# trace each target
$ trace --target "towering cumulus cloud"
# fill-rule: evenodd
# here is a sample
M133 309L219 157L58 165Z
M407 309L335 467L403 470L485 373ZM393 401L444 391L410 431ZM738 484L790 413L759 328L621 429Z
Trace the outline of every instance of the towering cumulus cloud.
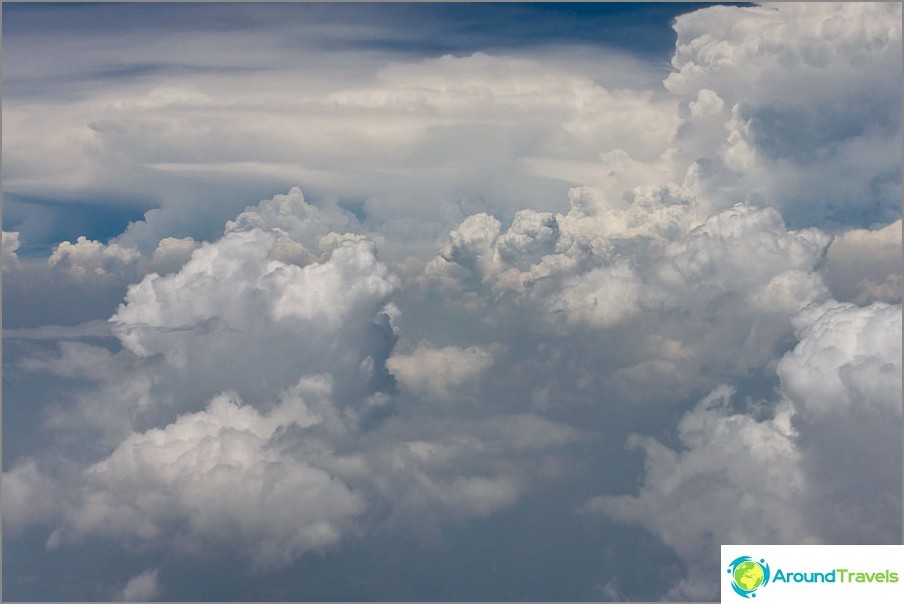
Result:
M466 6L304 4L258 5L4 5L3 466L4 595L13 600L712 600L719 596L718 547L726 543L900 543L902 525L901 3L713 5L688 12L687 5L486 5L478 17Z

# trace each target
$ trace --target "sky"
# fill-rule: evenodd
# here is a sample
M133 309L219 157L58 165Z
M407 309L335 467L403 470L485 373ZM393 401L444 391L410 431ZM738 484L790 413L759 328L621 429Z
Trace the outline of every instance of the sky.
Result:
M3 383L3 597L20 601L715 600L721 543L901 543L902 534L901 3L804 4L3 4L3 13Z

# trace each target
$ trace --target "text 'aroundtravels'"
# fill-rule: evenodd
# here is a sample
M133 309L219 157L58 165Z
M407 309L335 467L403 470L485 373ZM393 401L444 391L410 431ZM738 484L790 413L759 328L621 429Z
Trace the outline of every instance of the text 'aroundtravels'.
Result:
M779 582L790 583L899 583L899 573L888 570L881 572L860 572L842 568L825 572L812 572L808 573L777 570L771 580L775 583Z

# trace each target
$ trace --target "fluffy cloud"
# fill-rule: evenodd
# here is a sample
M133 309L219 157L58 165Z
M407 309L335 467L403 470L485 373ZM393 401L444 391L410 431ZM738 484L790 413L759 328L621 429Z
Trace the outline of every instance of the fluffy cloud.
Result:
M755 402L740 412L732 402L733 388L719 387L682 418L677 431L683 449L675 451L650 438L631 437L628 445L641 449L646 455L646 477L637 495L602 496L591 501L586 509L642 524L673 548L688 566L688 574L667 596L677 599L710 599L718 590L707 565L718 559L719 543L880 543L897 541L900 530L901 488L901 307L877 304L864 308L834 302L808 307L795 319L799 343L779 361L780 397L770 410Z
M777 409L772 420L760 422L750 415L733 413L731 409L732 388L722 387L715 390L681 420L677 432L683 450L674 451L651 438L631 437L628 442L630 447L643 451L646 458L646 476L637 496L605 496L590 501L585 509L621 520L641 523L671 547L689 567L687 576L666 596L670 599L709 600L717 595L717 583L696 565L717 559L719 543L804 543L813 538L803 505L806 482L800 467L800 454L794 444L794 431L787 406Z
M362 429L355 416L342 411L332 399L332 380L325 376L309 376L283 391L278 401L263 413L228 393L216 397L201 411L182 415L165 427L129 434L108 456L74 474L53 477L39 469L33 460L22 461L5 474L4 520L13 532L50 521L58 525L48 539L48 548L68 547L91 536L113 538L127 544L144 544L193 556L214 547L242 552L259 572L284 567L306 551L320 550L381 521L378 511L387 507L391 513L384 522L409 530L415 525L436 532L446 522L490 515L511 506L538 479L555 479L557 475L534 476L535 466L543 466L547 453L587 438L581 431L532 415L492 416L481 421L412 419L390 422L377 429ZM27 504L31 498L49 494L44 507Z
M130 284L150 273L167 274L178 270L198 244L193 239L167 237L155 243L155 247L143 254L136 248L123 246L114 242L104 243L81 236L75 242L63 241L56 245L48 258L31 257L21 260L12 255L13 262L4 263L9 268L14 266L21 270L7 271L4 280L5 301L4 325L8 327L34 327L38 325L69 325L107 318L122 298Z
M867 406L876 406L877 411L893 415L901 413L900 397L901 383L900 372L896 368L901 366L901 306L878 303L862 308L849 304L831 302L824 305L809 307L795 318L800 343L780 360L777 369L783 391L795 404L796 411L806 419L812 414L827 414L837 409L867 411Z
M58 245L48 260L48 264L52 267L58 266L75 277L83 277L89 273L100 276L105 275L111 271L122 270L114 265L128 265L138 260L140 254L135 248L124 248L116 244L105 245L97 241L89 241L86 237L80 236L74 245L66 240Z
M685 241L679 242L667 250L668 263L663 263L660 273L665 289L670 291L679 305L703 307L723 296L737 295L760 312L792 315L811 302L824 300L829 293L817 271L822 265L832 236L816 229L788 231L780 214L773 208L761 209L740 204L707 219L705 223L691 232Z
M96 282L100 280L131 280L143 275L154 272L164 274L178 270L198 245L192 238L179 239L171 237L161 239L151 254L144 257L136 247L124 247L114 242L106 244L82 236L77 238L76 243L64 241L56 246L47 261L48 269L59 271L76 280L84 282Z
M157 206L129 226L119 244L147 250L165 236L214 237L210 226L235 214L254 194L303 183L323 211L337 197L352 204L359 218L388 234L428 241L468 214L483 210L507 215L525 203L548 210L570 185L599 181L601 153L629 157L643 174L666 151L681 121L676 100L663 93L636 89L638 81L655 82L659 70L631 57L611 54L602 68L597 60L553 53L524 57L479 53L423 59L352 53L346 64L357 66L324 74L313 50L293 63L279 59L256 75L256 86L242 84L244 76L224 69L200 78L150 76L142 87L123 86L114 80L102 98L85 89L63 102L47 97L9 104L8 152L18 154L16 173L5 180L9 189L19 195L77 190L85 197L129 197L135 205ZM53 179L36 179L48 157L60 156ZM150 54L161 54L159 38L132 41ZM274 40L266 36L254 44L257 51L274 52ZM285 89L287 81L306 81L303 94ZM160 64L185 63L163 51ZM197 53L213 41L199 33ZM281 33L297 40L297 29ZM477 135L483 141L477 150L472 142ZM93 46L93 40L79 40L81 46ZM610 81L598 80L602 69ZM46 138L31 133L47 130Z
M801 340L797 347L782 358L777 367L783 393L792 404L801 433L802 466L811 480L810 505L812 519L822 527L820 535L826 542L849 543L885 543L900 533L901 485L902 312L901 306L878 303L862 308L849 304L831 303L807 309L796 320Z
M471 346L464 349L452 346L436 348L427 343L422 343L409 354L396 353L388 359L387 366L403 388L415 395L444 400L459 396L463 386L478 378L492 366L494 360L492 352L476 346Z
M434 417L419 415L408 420L387 423L380 441L372 448L364 446L358 465L350 464L337 468L349 481L360 484L363 479L375 499L390 503L389 525L408 532L423 530L434 535L444 523L485 517L512 507L528 490L539 482L560 480L565 469L556 463L558 451L589 438L585 431L532 414L499 415L489 409L477 420Z
M4 270L7 270L18 262L18 258L16 252L20 245L18 232L10 232L2 231L2 257Z
M127 437L108 458L85 469L81 498L67 514L65 525L50 536L51 547L85 534L108 534L122 539L175 540L190 549L221 543L247 551L254 564L263 568L282 567L299 553L333 544L340 539L345 527L363 508L362 497L325 472L287 455L271 442L276 430L290 422L305 428L317 421L301 398L286 401L265 416L235 400L234 396L226 395L215 398L204 411L182 416L170 426ZM323 391L323 385L314 382L313 389Z
M293 187L287 194L274 197L247 208L234 219L226 222L226 232L247 231L256 228L275 231L281 235L280 241L286 244L290 241L310 249L316 249L322 237L337 230L344 233L354 230L357 226L357 221L354 216L334 203L319 208L306 202L300 187Z
M816 229L788 230L777 210L740 204L698 222L693 203L683 196L680 187L635 190L635 203L621 207L610 203L593 188L572 191L572 210L566 215L522 210L505 232L496 218L483 214L471 216L449 235L449 241L438 257L426 265L420 284L438 291L455 291L460 304L473 312L494 315L504 309L510 318L520 312L526 327L539 332L552 328L559 333L572 333L583 328L604 329L632 324L635 319L656 317L657 328L703 364L724 366L723 347L729 342L743 353L735 360L743 370L766 365L773 357L777 344L793 332L789 318L807 305L829 296L820 271L832 236ZM688 366L680 368L664 358L669 373L687 372ZM641 368L621 367L623 378ZM649 370L654 359L636 359ZM647 327L638 326L635 336L646 333ZM723 317L714 324L714 312Z
M127 544L144 543L190 555L217 546L245 552L259 571L285 566L306 552L332 546L363 524L378 522L375 510L390 509L389 522L405 524L418 515L434 531L450 520L488 516L513 505L536 479L530 471L549 451L582 440L581 432L527 413L499 417L488 407L479 419L449 419L440 431L420 413L395 421L391 406L396 374L404 390L414 395L450 400L467 391L493 364L495 347L435 348L425 343L410 353L390 356L397 338L398 311L389 300L401 283L377 257L375 243L357 234L320 236L321 256L302 266L278 259L279 243L317 235L332 225L294 228L294 211L309 211L298 191L248 209L216 241L191 247L191 257L171 274L149 273L131 287L109 323L123 350L75 342L60 342L57 352L24 358L18 368L37 375L49 373L81 385L44 415L44 426L78 439L94 433L93 461L60 468L52 456L20 459L7 474L4 517L13 531L48 523L58 525L48 539L48 547L68 547L92 537L113 538ZM88 258L120 255L121 248L81 241L60 253L88 266ZM188 249L177 240L158 246L161 257ZM49 495L45 508L25 505L31 497Z
M713 598L711 567L720 541L885 542L900 529L901 317L901 301L900 143L901 5L857 5L708 7L677 19L672 74L626 57L575 50L429 56L361 49L378 25L357 23L338 60L320 46L350 34L327 27L279 27L247 34L256 51L224 66L226 40L207 31L197 33L190 57L172 55L169 32L137 33L122 52L156 68L136 79L107 78L102 87L73 84L66 99L35 93L20 74L4 110L5 192L13 198L120 198L150 211L116 238L40 241L40 213L24 201L4 235L4 391L43 447L13 452L4 479L4 523L13 540L49 533L48 545L73 553L103 539L148 556L142 570L214 551L241 558L262 572L308 561L311 553L405 533L436 538L448 526L510 512L496 531L554 494L564 510L600 492L584 509L652 533L686 565L666 598ZM37 67L98 71L99 41L79 38L72 43L85 51ZM157 570L115 584L122 600L160 597ZM601 578L598 592L633 597L624 575ZM19 233L31 246L55 243L49 258L18 257ZM626 428L652 437L630 437L631 453L617 453ZM645 474L627 475L639 453L646 457ZM25 46L39 49L48 39L36 34ZM283 49L306 49L287 61Z
M877 3L823 4L816 8L788 2L752 7L713 7L680 16L675 22L677 40L672 65L677 70L664 80L665 88L683 98L690 114L678 138L685 144L683 157L693 163L684 181L709 208L729 205L740 199L765 200L778 206L791 224L853 224L867 226L899 217L901 148L900 144L901 5Z
M208 389L206 397L226 387L254 400L269 397L296 380L301 372L343 375L344 400L369 392L371 380L379 380L395 338L384 308L399 282L376 257L372 241L347 241L332 251L327 260L302 267L270 258L278 243L278 234L254 228L247 231L233 230L214 243L201 245L179 272L167 276L149 275L129 289L124 302L111 320L114 332L126 348L142 359L159 355L185 379ZM266 364L269 380L260 380L259 366Z

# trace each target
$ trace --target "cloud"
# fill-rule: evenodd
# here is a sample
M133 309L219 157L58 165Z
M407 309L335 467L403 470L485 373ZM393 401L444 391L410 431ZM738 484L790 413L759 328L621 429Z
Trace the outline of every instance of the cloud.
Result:
M167 274L178 270L198 244L191 238L164 238L144 254L134 247L125 247L115 243L104 243L81 236L75 242L63 241L55 245L48 259L30 256L5 265L18 269L7 272L4 279L5 297L4 327L34 327L41 325L56 324L72 325L107 318L121 300L129 284L150 273Z
M693 163L685 181L708 208L724 207L740 200L757 200L776 205L794 226L826 224L868 226L897 219L899 212L900 186L900 110L901 47L900 6L875 3L826 4L810 11L793 4L777 3L754 7L712 7L679 16L674 23L677 39L672 65L676 70L663 81L666 89L683 98L690 114L677 138L692 155L680 154Z
M459 396L465 385L477 379L491 367L494 360L492 352L477 346L471 346L464 349L452 346L436 348L428 343L422 343L409 354L394 353L387 361L387 367L399 382L402 388L417 396L423 396L440 400L448 400Z
M152 569L144 572L130 579L123 588L119 598L122 601L130 601L143 602L156 600L160 597L161 591L158 580L158 569Z
M384 309L399 282L375 256L374 244L369 241L347 241L332 251L327 260L302 267L270 258L278 243L277 234L255 228L248 231L230 231L218 241L200 246L179 272L167 276L149 275L129 289L124 302L110 320L125 349L141 358L152 359L158 355L176 372L180 381L190 380L210 396L222 389L233 389L252 400L266 399L296 380L300 373L330 373L343 376L340 399L350 401L371 391L371 381L386 379L384 364L394 343L393 331ZM266 366L268 379L261 379L260 366Z
M160 38L130 43L160 57L161 68L137 87L115 80L106 83L104 96L85 89L62 101L51 96L8 103L8 164L15 168L4 181L11 195L60 197L63 191L79 191L79 198L128 199L147 213L144 220L132 222L118 244L150 250L164 236L209 239L217 235L212 226L234 215L252 197L302 184L323 211L338 199L358 205L360 218L388 235L403 234L408 238L447 228L474 210L510 211L529 199L537 207L561 196L569 184L578 184L572 165L596 164L600 154L620 149L642 160L660 157L680 122L673 100L647 91L626 89L618 73L657 74L648 64L610 53L604 71L615 76L611 87L594 80L600 71L599 61L550 53L525 57L475 53L426 59L349 52L352 69L323 70L323 61L334 61L324 50L311 50L296 62L286 62L270 38L256 41L255 47L274 58L272 65L257 70L253 88L244 84L248 72L222 69L195 79L169 73L219 45L216 35L198 32L192 57L175 57L160 47ZM56 175L49 181L43 168L49 157L58 157ZM286 90L286 81L306 81L304 93ZM478 134L483 142L478 153L472 143ZM93 46L93 40L78 40L79 47Z
M112 265L120 264L127 265L135 262L140 256L139 252L132 248L124 248L116 244L104 245L97 241L89 241L83 236L78 238L75 244L65 241L58 245L48 260L48 264L52 267L58 266L75 277L83 277L89 273L101 276L114 269Z
M682 356L711 366L726 363L722 348L731 340L742 354L734 359L744 371L770 362L780 341L792 333L791 317L808 304L826 299L829 294L820 272L832 236L816 229L788 230L777 210L740 204L701 220L680 188L637 189L632 206L611 204L594 189L583 188L572 191L570 212L565 215L522 210L505 232L496 218L481 213L470 217L449 234L449 241L416 282L427 291L456 292L459 306L489 316L517 317L527 329L540 333L549 330L562 335L585 329L609 329L631 325L635 328L629 337L650 335L651 316L659 330L690 353ZM672 358L657 373L687 372L690 366L676 367ZM653 371L654 358L636 360ZM633 371L628 363L620 368L624 379ZM714 324L715 310L723 317ZM632 322L646 318L643 326Z
M824 527L821 533L826 542L851 543L882 543L900 533L901 487L901 321L901 306L876 303L862 308L849 304L831 302L803 311L796 321L801 340L797 347L782 358L777 367L783 393L791 402L800 425L803 465L813 484L810 494L812 520Z
M191 555L217 547L245 553L259 572L284 567L308 552L333 546L366 526L380 525L380 511L389 510L387 522L407 524L417 515L434 534L447 522L491 515L514 505L536 480L530 469L550 452L585 438L575 429L529 414L499 415L489 406L480 418L451 420L438 432L424 412L394 418L395 376L410 394L451 400L469 391L491 366L500 346L434 347L424 342L410 354L393 354L400 311L389 301L401 283L377 257L374 242L360 235L332 233L319 239L322 254L303 266L279 260L280 242L315 236L329 227L295 228L292 212L308 211L298 190L231 220L221 238L211 243L161 242L156 255L191 253L177 271L168 274L150 273L129 287L123 302L108 323L121 348L61 340L54 351L22 357L17 368L37 376L51 374L80 385L44 413L43 426L79 443L92 435L93 445L79 452L77 463L60 468L53 453L20 460L10 472L8 524L17 532L34 525L53 525L48 548L71 547L96 536ZM81 240L60 253L84 267L109 255L141 263L139 254ZM53 508L26 508L24 500L52 492ZM65 336L74 329L43 331L25 336ZM72 276L86 279L91 270Z
M829 249L826 270L826 279L835 298L841 301L851 301L863 306L876 301L900 304L902 295L901 270L902 242L901 220L899 220L880 229L872 230L856 229L844 232L837 236Z
M901 307L877 304L862 308L833 301L807 308L795 318L799 343L778 362L779 398L767 407L749 401L745 410L732 403L733 387L719 386L681 419L677 429L681 448L675 451L652 438L632 436L627 443L646 454L646 476L637 495L600 496L588 502L586 510L642 524L675 550L688 567L687 574L665 597L680 599L708 599L716 596L717 586L709 570L722 543L879 543L897 540L900 531L901 363Z
M262 569L284 566L298 553L331 545L338 541L351 520L363 510L363 498L324 471L284 454L270 441L278 429L290 422L305 428L316 421L302 399L286 400L270 414L263 415L235 400L234 395L224 395L213 399L204 411L184 415L164 429L155 429L126 438L109 457L85 469L81 498L69 512L63 529L55 531L50 538L51 547L86 534L108 534L124 539L177 541L188 549L226 544L246 551L254 564ZM314 390L329 388L315 381Z
M76 339L90 337L109 337L111 333L109 323L103 319L72 326L56 326L50 325L33 328L15 328L3 330L3 338L42 340L55 340Z
M802 543L814 540L801 503L806 484L800 468L800 454L793 445L794 430L787 407L776 410L775 417L762 423L749 415L731 413L732 389L726 386L716 389L683 418L677 428L682 449L675 451L650 438L634 436L628 440L629 446L645 453L646 475L637 495L604 496L591 500L584 509L621 520L641 523L671 547L688 566L687 575L664 596L668 599L710 599L716 596L718 583L698 566L717 557L719 543Z
M58 484L40 470L32 458L21 461L9 470L3 473L3 522L8 535L17 536L29 526L55 520L61 515L61 504L65 496Z
M130 280L142 275L154 272L164 274L178 270L191 254L198 244L191 238L180 239L169 237L160 240L151 254L144 257L136 247L124 247L114 242L106 244L82 236L77 238L75 245L67 240L56 245L47 261L48 269L65 273L76 280L89 281L93 279Z
M417 589L516 598L556 598L556 580L533 592L506 583L526 568L590 568L600 541L613 546L605 575L561 593L709 599L717 544L726 541L887 542L900 516L900 5L712 6L678 17L671 74L661 64L594 48L464 44L468 22L453 23L456 54L414 26L411 38L371 17L339 18L324 7L301 7L309 19L300 25L272 6L263 13L197 7L181 15L224 15L199 23L150 14L129 31L96 31L95 19L64 35L51 23L11 40L10 91L4 110L5 196L14 201L4 237L4 394L19 430L4 474L4 521L15 547L46 539L62 560L90 549L141 557L130 573L158 568L167 578L167 596L180 593L165 561L211 559L252 568L259 596L289 593L313 571L361 563L380 576L378 592L403 599L414 593L387 587L398 568L422 568L424 543L443 560L466 546L483 552L469 592L435 587L458 582L458 575L434 574ZM75 209L73 203L130 205L148 212L117 236L97 226L114 220L100 211L94 230L49 237L42 218ZM493 566L486 561L508 543L526 544L519 522L549 521L547 560L518 554ZM678 562L660 593L643 585L628 570ZM137 575L119 595L135 597L159 588L154 572ZM595 535L588 515L556 514L579 508L609 520ZM400 538L408 547L368 564ZM340 592L310 588L315 600Z
M358 228L357 219L350 213L334 203L320 208L307 203L300 188L294 186L286 195L275 195L272 199L263 200L256 205L247 208L234 219L226 222L226 232L247 231L257 227L266 230L275 230L282 235L280 239L284 244L289 241L305 246L309 249L316 249L322 237L337 230L346 233Z
M20 245L18 232L10 232L2 231L2 257L4 269L5 271L17 264L18 260L16 252Z
M167 426L128 434L109 455L77 472L53 476L39 469L34 460L25 460L5 474L4 520L12 531L50 522L57 525L46 542L50 549L69 547L93 536L195 556L214 548L225 548L249 559L257 573L284 567L307 551L321 550L381 524L436 533L444 523L484 517L512 506L536 480L557 478L554 474L538 477L532 474L548 453L587 438L581 431L528 414L493 416L480 421L462 420L430 421L423 418L390 422L380 427L365 429L332 401L332 380L325 376L307 376L282 392L278 402L262 413L230 392L214 397L202 411L182 415ZM53 492L44 508L25 505L31 497ZM381 522L380 510L388 508L391 515Z

